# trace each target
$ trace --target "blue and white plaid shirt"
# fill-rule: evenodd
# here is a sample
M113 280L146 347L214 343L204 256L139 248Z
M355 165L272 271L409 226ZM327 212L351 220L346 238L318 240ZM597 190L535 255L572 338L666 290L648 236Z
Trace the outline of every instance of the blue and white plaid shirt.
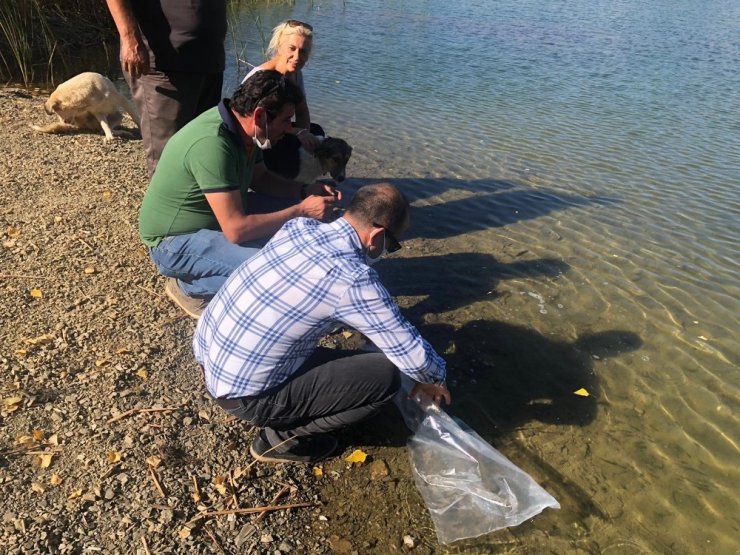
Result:
M256 395L287 380L315 350L319 339L339 323L352 327L365 335L405 374L418 382L441 383L445 378L445 362L402 315L394 301L380 282L378 274L367 265L359 238L353 227L342 217L327 225L306 217L288 221L262 250L233 273L211 301L198 322L193 343L195 357L204 368L207 390L216 398L233 398Z

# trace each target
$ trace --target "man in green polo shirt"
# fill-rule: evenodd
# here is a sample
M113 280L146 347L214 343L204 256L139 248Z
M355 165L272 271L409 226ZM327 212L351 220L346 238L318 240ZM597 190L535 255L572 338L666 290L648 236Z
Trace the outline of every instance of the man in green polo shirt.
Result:
M261 247L286 221L299 216L325 220L331 216L340 194L332 187L318 182L308 186L279 176L267 170L262 161L262 150L269 148L289 130L296 105L302 98L302 92L275 70L257 73L239 86L231 99L225 99L217 106L205 112L181 129L167 142L143 200L139 220L139 233L160 273L168 277L165 292L191 317L198 318L203 309L232 271L254 255Z

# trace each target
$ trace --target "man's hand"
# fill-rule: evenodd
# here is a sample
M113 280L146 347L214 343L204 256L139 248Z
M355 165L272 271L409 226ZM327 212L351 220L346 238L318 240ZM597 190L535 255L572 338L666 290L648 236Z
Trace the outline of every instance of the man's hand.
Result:
M149 54L142 40L138 35L121 37L121 44L120 53L122 68L134 78L136 79L149 72L150 66Z
M320 143L319 139L311 133L306 129L301 129L296 135L300 142L302 147L308 151L313 153L315 149Z
M309 196L314 195L334 197L335 201L341 200L342 196L341 192L334 185L320 181L316 181L306 187L306 195Z
M421 397L421 401L430 401L437 405L439 405L443 399L447 405L451 404L451 395L445 384L438 385L423 383L416 383L409 395L412 399L417 396Z
M299 206L302 216L316 219L322 221L328 221L332 219L336 203L336 197L330 196L311 195L302 201Z

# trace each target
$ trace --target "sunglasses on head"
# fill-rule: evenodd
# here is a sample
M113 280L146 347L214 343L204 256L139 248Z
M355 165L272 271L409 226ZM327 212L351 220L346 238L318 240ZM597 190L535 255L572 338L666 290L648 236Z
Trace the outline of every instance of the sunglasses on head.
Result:
M385 233L385 241L386 253L390 254L397 251L401 249L401 244L391 232L386 227L379 224L373 223L374 227L382 228Z
M286 23L289 27L303 27L310 31L313 31L313 27L309 24L294 19L290 19L286 21Z

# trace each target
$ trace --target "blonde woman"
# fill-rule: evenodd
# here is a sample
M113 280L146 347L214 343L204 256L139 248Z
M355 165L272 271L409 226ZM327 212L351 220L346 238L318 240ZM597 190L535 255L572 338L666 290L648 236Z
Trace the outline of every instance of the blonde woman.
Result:
M319 142L315 135L324 135L323 129L319 125L311 123L309 108L305 99L305 91L302 70L309 58L311 52L313 36L313 29L311 25L297 20L290 19L279 24L274 28L267 52L270 57L267 61L251 70L246 76L245 80L256 72L264 70L275 70L284 75L286 79L297 85L304 93L304 100L295 108L295 119L293 131L282 140L272 149L277 152L270 153L277 155L280 150L292 147L296 148L302 146L312 152ZM297 137L298 141L290 140ZM269 165L267 157L265 161Z

